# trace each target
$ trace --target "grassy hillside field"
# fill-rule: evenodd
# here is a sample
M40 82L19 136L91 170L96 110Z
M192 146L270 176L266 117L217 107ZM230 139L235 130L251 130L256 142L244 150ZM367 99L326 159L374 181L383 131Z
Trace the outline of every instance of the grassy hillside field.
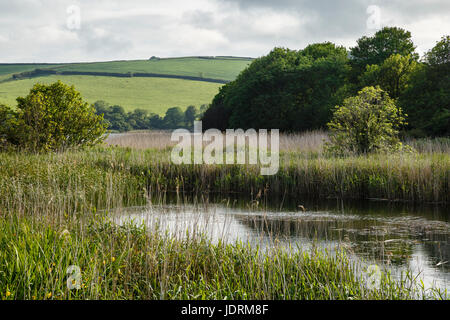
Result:
M154 73L171 75L190 76L216 79L229 81L234 80L237 75L249 64L250 59L232 59L220 58L212 59L189 57L187 58L178 58L154 60L119 61L109 62L103 62L63 65L52 69L60 71L95 72L136 73Z
M0 64L0 76L9 76L12 74L17 73L34 70L34 69L39 68L51 68L56 67L61 65L51 64Z
M126 111L142 108L154 113L163 114L170 107L178 106L184 109L189 105L199 106L210 102L222 84L213 82L178 79L147 77L122 77L87 75L45 75L37 77L26 77L22 79L13 79L13 75L38 69L49 69L61 72L102 72L123 74L134 73L151 73L172 76L183 76L214 79L224 81L232 81L252 60L247 58L219 57L214 58L198 57L188 57L146 60L120 61L85 63L61 64L0 64L0 102L12 106L16 104L16 98L27 94L29 90L36 82L49 83L60 80L68 84L74 85L88 102L92 103L98 100L103 100L113 105L117 104L123 106Z
M126 111L130 111L139 108L163 115L169 107L178 106L184 108L190 105L194 105L198 106L209 103L217 92L221 84L178 79L154 78L129 78L94 76L57 76L56 75L19 80L0 83L0 102L14 107L16 97L26 95L31 87L37 82L48 84L60 80L69 85L74 85L77 90L80 91L84 99L90 103L93 103L98 100L104 100L111 104L117 104L123 106Z

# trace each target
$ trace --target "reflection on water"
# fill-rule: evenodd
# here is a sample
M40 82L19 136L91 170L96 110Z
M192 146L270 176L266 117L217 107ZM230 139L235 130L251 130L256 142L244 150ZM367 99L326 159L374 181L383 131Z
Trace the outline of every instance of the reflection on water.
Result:
M130 219L144 223L150 227L169 232L174 237L194 237L201 234L209 237L216 242L220 240L231 242L239 240L268 249L274 246L283 246L292 250L299 248L306 250L315 245L332 251L343 247L356 259L364 264L375 263L389 268L394 275L399 275L402 271L409 269L419 276L427 287L432 285L442 288L450 289L450 224L448 220L449 215L445 208L406 208L402 204L370 203L351 205L338 202L305 203L306 211L298 210L298 205L283 203L281 210L279 204L265 204L263 208L252 203L235 200L231 201L227 199L211 204L194 205L190 204L155 206L143 208L129 208L118 214L119 223Z

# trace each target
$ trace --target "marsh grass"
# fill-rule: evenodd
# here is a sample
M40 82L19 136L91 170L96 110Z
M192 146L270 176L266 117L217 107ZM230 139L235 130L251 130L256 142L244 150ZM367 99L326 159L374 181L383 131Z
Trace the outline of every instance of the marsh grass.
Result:
M106 139L105 143L112 146L129 147L135 149L148 149L165 150L170 149L178 143L171 140L171 131L165 130L155 130L147 131L144 130L140 131L133 131L126 133L112 134ZM284 134L280 134L280 151L311 153L322 153L323 144L328 141L328 135L322 131L312 131L311 132Z
M421 138L423 139L407 139L405 142L406 144L411 146L417 151L421 153L450 153L450 138L446 137L439 137L437 138L427 139Z
M111 223L106 216L94 215L83 223L70 223L68 229L51 221L36 221L32 218L18 219L14 217L0 221L1 266L0 281L0 296L4 299L393 299L438 298L445 297L443 292L412 286L410 278L395 282L387 272L382 275L380 286L372 290L355 275L355 266L343 252L333 255L318 250L310 252L292 252L275 248L269 253L260 251L241 242L212 244L208 239L199 237L185 241L174 239L132 224L118 225ZM81 285L79 289L68 289L67 267L77 265L81 271L81 278L74 279L72 283Z
M132 224L119 225L112 223L108 214L112 209L137 205L153 206L164 202L167 193L173 191L183 198L185 194L197 194L200 204L207 205L210 192L247 192L253 199L263 202L262 197L288 193L294 195L307 194L322 197L380 197L418 201L449 201L449 155L445 153L339 158L325 158L312 142L308 154L282 151L281 170L276 176L261 178L257 166L214 166L174 165L169 162L170 149L160 144L161 148L141 150L121 147L100 147L79 151L39 155L0 153L0 298L5 299L382 299L445 298L445 293L413 286L408 279L398 281L385 274L379 289L371 290L356 276L354 264L342 253L332 255L322 252L293 252L275 249L268 253L241 243L213 243L207 238L200 236L186 240L179 239ZM83 282L77 291L67 289L67 268L71 265L80 266Z
M140 131L131 131L126 133L114 134L110 135L106 140L106 144L115 146L128 147L139 149L155 149L162 150L175 145L175 142L171 141L171 131L165 130L142 130ZM324 131L317 130L298 133L280 133L280 151L290 152L313 153L322 154L324 143L329 142L328 134ZM422 138L418 139L410 138L406 138L404 143L410 146L419 153L450 153L450 138L443 137L437 138Z
M328 139L325 132L312 132L300 134L281 134L280 139L280 170L275 176L261 176L259 165L173 165L170 161L170 151L175 142L170 142L170 132L152 132L148 133L130 133L109 138L106 142L110 144L129 148L126 152L116 151L110 161L122 161L124 153L132 174L143 172L147 179L147 186L151 189L182 190L192 192L257 192L267 187L271 195L286 194L325 198L384 199L400 201L433 202L448 202L450 193L450 144L448 139L411 140L407 142L417 151L410 153L384 154L376 154L342 157L333 157L323 154L323 143Z

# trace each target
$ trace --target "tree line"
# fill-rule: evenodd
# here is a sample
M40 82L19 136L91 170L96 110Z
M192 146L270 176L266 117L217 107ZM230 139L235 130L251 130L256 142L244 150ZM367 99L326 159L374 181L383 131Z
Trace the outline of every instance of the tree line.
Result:
M367 87L377 87L384 91L405 114L406 120L402 128L411 136L450 136L450 36L445 36L429 51L420 59L412 40L410 32L398 27L385 27L371 36L365 36L357 40L357 45L349 50L330 42L312 44L301 50L292 50L285 48L275 48L267 55L254 60L235 80L223 86L202 117L204 129L213 128L223 129L230 128L277 128L283 131L301 131L326 128L338 106Z
M106 102L101 100L94 103L95 112L99 115L103 115L103 118L106 123L109 130L112 131L123 132L133 130L138 130L159 129L157 130L184 128L192 129L194 121L200 118L207 107L206 105L202 105L199 110L196 106L188 106L184 112L180 107L172 107L167 110L164 117L154 113L150 113L146 110L140 109L136 109L127 113L121 105L110 105Z

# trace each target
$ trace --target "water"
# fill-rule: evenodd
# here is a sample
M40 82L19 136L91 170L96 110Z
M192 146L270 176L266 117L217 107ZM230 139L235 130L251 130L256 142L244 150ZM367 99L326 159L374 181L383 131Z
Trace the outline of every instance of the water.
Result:
M173 236L181 238L207 235L214 243L220 240L230 242L240 240L268 251L275 246L280 246L290 250L308 250L314 246L326 249L330 252L343 248L362 266L375 265L391 271L393 275L398 277L406 270L411 270L428 287L436 287L450 290L450 213L448 207L424 206L413 206L409 204L367 201L363 202L322 201L317 203L292 199L275 199L263 204L248 199L228 198L224 199L216 198L205 203L205 201L186 200L182 203L176 201L172 204L129 208L120 211L117 216L119 223L130 220L166 231ZM303 205L305 212L299 205Z

